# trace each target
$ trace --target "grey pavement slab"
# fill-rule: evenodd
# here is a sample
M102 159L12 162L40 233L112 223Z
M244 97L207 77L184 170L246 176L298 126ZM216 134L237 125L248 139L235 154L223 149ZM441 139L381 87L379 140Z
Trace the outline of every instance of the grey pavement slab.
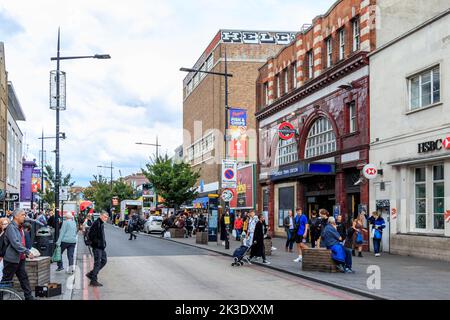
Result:
M289 253L284 251L285 239L279 238L273 238L273 246L277 248L268 259L271 263L270 267L326 284L359 292L383 299L441 300L450 296L450 263L404 256L384 254L380 257L374 257L372 253L365 252L363 258L353 257L353 264L354 274L311 272L301 271L301 264L292 261L297 257L296 253ZM207 245L195 244L195 237L186 239L165 239L206 249L229 255L241 244L234 239L230 241L230 249L226 250L222 245L215 242ZM380 288L374 288L372 278L368 278L374 274L372 270L378 268L380 276ZM160 237L155 234L151 237ZM368 279L370 286L367 285Z

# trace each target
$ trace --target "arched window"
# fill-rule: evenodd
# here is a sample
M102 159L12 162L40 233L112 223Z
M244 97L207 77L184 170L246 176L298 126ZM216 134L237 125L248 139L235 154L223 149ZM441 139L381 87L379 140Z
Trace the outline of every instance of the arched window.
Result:
M292 138L288 140L279 139L277 151L276 164L278 166L290 163L298 160L297 145L296 138Z
M326 117L322 117L316 120L310 129L307 138L305 152L305 158L309 158L318 156L336 151L336 137L332 126L330 121Z

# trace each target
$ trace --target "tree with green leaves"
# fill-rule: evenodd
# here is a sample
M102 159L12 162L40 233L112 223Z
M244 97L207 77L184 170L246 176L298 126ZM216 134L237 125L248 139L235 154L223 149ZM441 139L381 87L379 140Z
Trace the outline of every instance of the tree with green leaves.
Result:
M158 195L164 199L165 206L177 209L184 203L188 201L191 201L196 198L197 192L194 187L200 177L200 170L194 172L189 164L182 162L175 162L166 155L158 157L150 163L146 164L146 169L142 169L142 172L153 185Z

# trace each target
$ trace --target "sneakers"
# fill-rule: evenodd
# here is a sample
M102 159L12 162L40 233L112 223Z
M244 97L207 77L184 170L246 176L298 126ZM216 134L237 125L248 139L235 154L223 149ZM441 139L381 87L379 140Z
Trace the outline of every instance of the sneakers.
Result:
M102 287L103 285L97 281L92 281L92 279L89 285L95 287Z
M297 257L299 258L292 260L297 263L299 262L302 262L302 256Z
M269 265L271 263L269 261L265 260L264 259L263 264Z
M380 253L376 253L375 256L376 257L380 257L382 255Z
M344 273L345 273L345 270L343 266L341 265L336 265L336 269L341 272Z
M353 270L349 268L345 268L344 272L347 273L354 273L354 271Z
M62 271L65 269L62 267L58 267L56 270L57 272Z
M72 274L76 271L75 270L74 266L69 266L69 267L66 272L68 274Z
M273 251L277 250L277 248L272 246L271 249Z

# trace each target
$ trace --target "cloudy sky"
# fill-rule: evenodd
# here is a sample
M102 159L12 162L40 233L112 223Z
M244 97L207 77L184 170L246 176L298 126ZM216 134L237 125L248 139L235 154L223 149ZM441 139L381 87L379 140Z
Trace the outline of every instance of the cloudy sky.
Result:
M112 60L96 60L90 59L63 61L60 68L67 73L67 110L61 113L61 131L66 133L67 139L61 142L61 162L65 172L71 172L78 185L86 186L94 174L109 175L109 170L96 167L113 162L115 177L140 171L154 151L152 147L135 145L135 142L153 142L158 133L162 151L171 155L176 147L182 143L182 79L186 75L178 71L181 66L192 66L219 29L281 30L296 31L305 23L310 23L315 16L325 12L335 0L217 0L129 0L125 1L97 0L0 0L0 41L4 42L6 54L6 67L27 119L19 124L24 135L24 155L29 159L38 158L41 130L50 137L55 135L55 112L49 109L49 71L56 68L55 63L50 61L56 50L57 28L61 27L61 55L87 55L106 52L112 56ZM46 140L47 160L54 166L54 140Z

